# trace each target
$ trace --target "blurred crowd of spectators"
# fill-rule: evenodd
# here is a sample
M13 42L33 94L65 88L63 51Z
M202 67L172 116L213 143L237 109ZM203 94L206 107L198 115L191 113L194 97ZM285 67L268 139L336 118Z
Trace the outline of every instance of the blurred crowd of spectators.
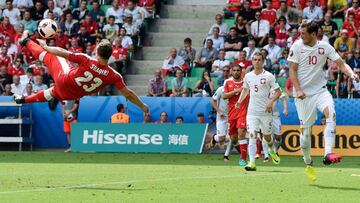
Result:
M20 0L7 0L5 1L0 1L0 15L1 19L0 30L0 94L6 96L15 94L24 95L29 95L46 88L51 85L52 81L46 66L34 58L28 49L20 47L18 41L24 30L28 30L31 34L33 40L41 38L37 30L38 24L41 20L47 18L52 19L58 23L57 35L52 39L47 40L48 45L62 47L72 52L81 53L85 53L93 57L96 44L105 38L110 40L113 45L113 52L108 64L120 73L125 73L127 64L136 48L142 46L143 39L146 31L145 27L149 18L159 17L159 11L156 11L156 7L159 7L159 1L155 0L104 0ZM108 88L100 93L102 95L110 95L110 89Z
M149 81L149 96L210 96L229 76L229 68L234 64L239 64L243 69L243 73L251 71L251 59L254 53L259 52L265 56L265 69L275 75L288 96L292 98L292 86L289 76L289 66L287 59L291 45L300 38L299 26L304 19L318 22L319 28L317 36L319 40L329 42L356 73L360 75L360 40L358 40L360 33L360 15L359 0L286 0L228 0L223 13L216 15L214 24L210 27L204 42L204 47L196 51L191 45L193 41L189 38L184 39L184 45L181 49L172 48L164 61L161 71L156 71L154 78ZM353 82L345 75L341 74L335 64L330 61L323 68L326 73L329 89L336 98L360 98L360 83ZM202 76L196 75L198 81L190 85L189 80L194 79L194 69L202 69Z

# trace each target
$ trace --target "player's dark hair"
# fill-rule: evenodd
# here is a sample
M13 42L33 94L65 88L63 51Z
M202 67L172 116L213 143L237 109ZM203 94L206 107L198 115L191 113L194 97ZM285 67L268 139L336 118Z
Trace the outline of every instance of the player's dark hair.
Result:
M177 116L176 119L177 120L178 119L182 119L180 120L184 121L184 118L181 116Z
M115 21L115 16L111 15L110 14L109 19L114 19Z
M191 44L192 42L191 38L185 38L184 41L184 43L188 43Z
M117 105L117 111L120 112L124 109L124 105L120 103L120 104Z
M316 22L312 21L310 22L308 22L301 24L301 28L306 28L308 33L310 34L314 33L317 34L319 27L319 26Z
M108 60L112 54L112 47L110 41L106 39L102 39L100 43L98 44L97 51L98 56L102 58L103 59Z

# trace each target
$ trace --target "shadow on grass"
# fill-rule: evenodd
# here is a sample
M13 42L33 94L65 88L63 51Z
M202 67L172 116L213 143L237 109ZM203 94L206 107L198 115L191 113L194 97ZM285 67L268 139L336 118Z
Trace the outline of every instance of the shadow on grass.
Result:
M325 186L314 184L310 186L315 187L316 187L320 189L329 190L336 190L351 191L360 191L360 188L350 187L345 187L329 186Z
M222 159L222 154L175 154L153 153L74 153L52 152L2 152L0 155L0 163L50 163L57 164L55 163L64 164L110 164L133 165L187 165L210 166L222 166L237 167L241 169L238 165L238 155L234 154L230 156L230 162L224 163ZM278 167L279 169L282 167L304 167L304 166L301 156L282 156L282 163L278 165L269 164L267 165L261 164L262 160L257 160L257 166L262 167ZM331 167L332 168L359 168L360 157L345 157L342 163ZM313 157L314 161L316 167L322 167L322 157ZM279 172L283 172L280 169Z

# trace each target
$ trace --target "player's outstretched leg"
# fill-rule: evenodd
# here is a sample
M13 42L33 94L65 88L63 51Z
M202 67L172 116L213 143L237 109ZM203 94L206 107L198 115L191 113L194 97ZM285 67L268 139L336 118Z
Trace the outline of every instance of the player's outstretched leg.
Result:
M30 103L41 102L46 102L52 99L53 98L52 93L53 95L53 87L51 87L51 88L37 92L37 93L26 97L21 95L14 95L14 101L18 104Z

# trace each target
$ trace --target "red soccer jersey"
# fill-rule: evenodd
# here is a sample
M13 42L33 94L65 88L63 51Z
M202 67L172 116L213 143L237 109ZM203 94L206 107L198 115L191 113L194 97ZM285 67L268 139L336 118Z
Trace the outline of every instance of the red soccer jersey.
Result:
M228 9L230 11L239 11L241 7L239 6L229 6ZM242 0L229 0L226 2L230 4L231 3L241 3Z
M280 29L280 25L276 25L275 28L276 39L283 39L287 40L289 37L289 32L290 31L286 30L286 28Z
M86 34L90 34L89 35L96 33L95 32L98 28L98 27L95 21L91 21L90 23L87 23L85 20L82 24L83 28L84 26L86 30Z
M9 55L5 56L0 55L0 66L4 65L7 66L11 63L11 57Z
M349 21L345 21L342 25L342 29L346 29L348 32L349 38L356 38L356 33ZM357 28L359 28L358 22L355 22L355 28L359 29Z
M234 120L240 118L238 117L242 117L247 114L247 110L249 101L249 96L247 96L245 100L241 103L240 108L241 109L237 109L235 106L240 96L240 93L237 93L228 99L228 120ZM243 81L239 82L235 82L233 79L229 79L224 82L224 93L227 93L232 91L236 89L242 89L243 87Z
M355 10L352 6L351 8L347 9L346 17L351 13L353 13L355 17L355 21L358 22L360 21L360 8L356 9Z
M276 10L280 8L280 4L282 0L272 0L272 8ZM290 7L294 6L294 4L293 0L288 0L286 1L288 6Z
M45 69L44 67L37 67L37 66L33 64L34 65L31 65L28 67L33 69L33 75L35 76L44 74L46 70Z
M67 36L63 34L61 35L55 35L55 38L54 36L56 46L63 48L67 47L66 46L69 42L69 40Z
M83 52L83 48L81 47L76 48L70 47L69 50L70 52L77 53L82 53Z
M263 5L262 0L250 0L250 8L255 9L256 9L260 7L260 9Z
M16 66L12 65L8 67L8 74L11 75L16 75L20 76L25 74L24 69L20 68L18 69L14 67Z
M80 98L86 95L89 95L97 92L104 88L110 84L114 84L118 89L122 89L125 85L122 76L114 70L108 65L102 65L96 60L92 59L86 55L81 53L73 53L69 55L68 60L79 65L75 68L70 68L70 71L68 73L59 75L59 78L56 79L55 85L55 89L56 93L60 100L71 100Z
M120 57L120 56L125 57L127 56L127 52L126 48L121 47L113 46L113 50L112 55L117 61Z
M266 8L262 10L261 13L262 19L267 20L271 26L276 20L276 10L274 9L266 9Z

